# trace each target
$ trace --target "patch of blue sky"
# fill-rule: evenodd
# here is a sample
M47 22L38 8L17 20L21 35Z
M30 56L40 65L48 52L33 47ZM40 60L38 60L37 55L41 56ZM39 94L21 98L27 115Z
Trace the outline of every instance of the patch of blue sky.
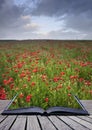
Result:
M64 28L64 21L62 20L63 21L58 21L53 17L54 18L43 16L38 16L40 17L34 16L36 17L32 16L32 22L37 24L39 27L39 32L43 33L47 33L51 31L56 31Z

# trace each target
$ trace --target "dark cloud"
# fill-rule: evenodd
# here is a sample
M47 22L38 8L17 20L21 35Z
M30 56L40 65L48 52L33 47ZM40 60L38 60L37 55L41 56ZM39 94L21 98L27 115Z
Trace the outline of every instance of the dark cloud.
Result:
M23 21L21 21L22 9L17 7L18 6L14 5L13 0L0 0L0 6L1 4L0 9L0 38L5 38L9 36L11 39L11 34L13 34L13 32L16 36L16 31L17 33L20 27L20 23Z
M41 0L41 1L37 6L37 8L33 11L33 15L42 15L51 17L52 16L57 18L55 19L58 19L62 21L63 19L65 23L65 28L69 29L73 29L77 31L79 31L84 34L85 33L87 35L91 33L92 31L92 0ZM65 17L62 17L63 16Z
M79 14L83 12L85 12L89 10L91 10L92 12L92 1L90 0L75 0L77 1L73 0L40 0L42 1L38 4L36 9L34 11L33 9L33 14L36 15L40 15L55 16L60 15L60 16L64 14Z
M2 6L5 2L5 0L0 0L0 8L1 10Z
M69 15L65 18L66 20L65 19L66 23L66 28L72 28L76 30L81 31L86 33L89 32L89 33L92 32L92 17L90 13L92 12L85 12L87 13L82 13L78 15Z
M23 38L25 33L30 31L31 32L35 32L33 31L37 30L38 26L32 24L31 20L30 22L30 17L32 16L28 15L30 16L25 15L25 7L23 6L19 6L14 3L14 0L0 0L0 38L11 37L9 38L13 37L17 37L16 38L21 36L21 38L23 34Z
M11 25L16 22L19 17L21 16L23 9L21 8L19 8L15 5L14 5L12 0L7 0L9 1L5 0L0 0L1 7L0 8L0 28L7 27L13 26Z

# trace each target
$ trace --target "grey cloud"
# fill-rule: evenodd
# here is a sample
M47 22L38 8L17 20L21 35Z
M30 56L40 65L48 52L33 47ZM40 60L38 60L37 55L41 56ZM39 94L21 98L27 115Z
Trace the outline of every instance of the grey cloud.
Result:
M0 0L0 10L5 2L5 0Z
M89 10L91 10L92 12L92 1L90 0L75 0L77 1L73 0L40 0L42 1L38 4L36 9L34 11L33 9L33 14L36 15L41 15L54 16L58 16L64 14L77 14L88 11Z
M19 8L15 5L14 5L12 0L9 0L7 3L7 0L4 0L2 3L1 1L1 0L0 1L2 5L2 7L0 9L0 28L12 26L11 25L16 22L19 17L21 16L23 9L21 8Z
M88 32L92 32L92 18L90 15L89 17L90 11L88 15L88 13L82 14L84 13L77 15L70 15L65 18L66 20L65 19L66 23L66 28L73 28L73 29L87 33Z
M0 38L9 37L14 37L12 36L16 37L16 36L18 37L22 35L23 34L25 34L22 32L31 32L35 31L38 27L34 26L31 25L33 23L30 21L30 17L31 17L30 15L28 19L27 15L26 17L24 12L25 10L26 9L22 6L18 6L14 4L14 0L0 0ZM26 25L30 25L30 27L30 29L26 28Z
M56 21L57 19L60 20L64 20L65 24L65 28L68 29L73 29L77 31L79 31L84 34L85 32L87 36L89 34L92 32L92 0L41 0L41 1L38 5L36 9L33 11L33 15L42 15L52 17L50 16L56 17ZM65 17L62 17L63 16Z

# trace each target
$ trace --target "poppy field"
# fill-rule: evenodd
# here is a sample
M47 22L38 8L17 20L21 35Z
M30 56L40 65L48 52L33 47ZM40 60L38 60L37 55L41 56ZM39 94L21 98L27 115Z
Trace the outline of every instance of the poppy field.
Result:
M64 106L69 107L78 108L78 104L77 104L72 96L72 94L77 95L79 99L87 100L88 99L92 99L92 42L90 41L64 41L42 40L36 40L32 41L30 40L28 41L0 41L0 99L12 99L18 92L18 95L13 104L12 108L24 107L33 106L39 106L45 109L52 106Z

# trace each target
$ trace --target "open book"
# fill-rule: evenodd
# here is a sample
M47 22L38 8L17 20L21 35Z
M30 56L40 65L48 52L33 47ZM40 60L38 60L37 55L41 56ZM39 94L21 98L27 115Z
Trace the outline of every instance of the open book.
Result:
M2 113L2 115L89 115L87 111L84 106L83 106L81 102L78 98L77 96L73 95L75 99L80 106L80 108L79 109L75 108L72 108L60 106L55 106L51 107L46 110L45 110L40 107L33 106L29 107L21 108L13 109L9 109L9 108L12 104L16 97L16 95L11 101Z

